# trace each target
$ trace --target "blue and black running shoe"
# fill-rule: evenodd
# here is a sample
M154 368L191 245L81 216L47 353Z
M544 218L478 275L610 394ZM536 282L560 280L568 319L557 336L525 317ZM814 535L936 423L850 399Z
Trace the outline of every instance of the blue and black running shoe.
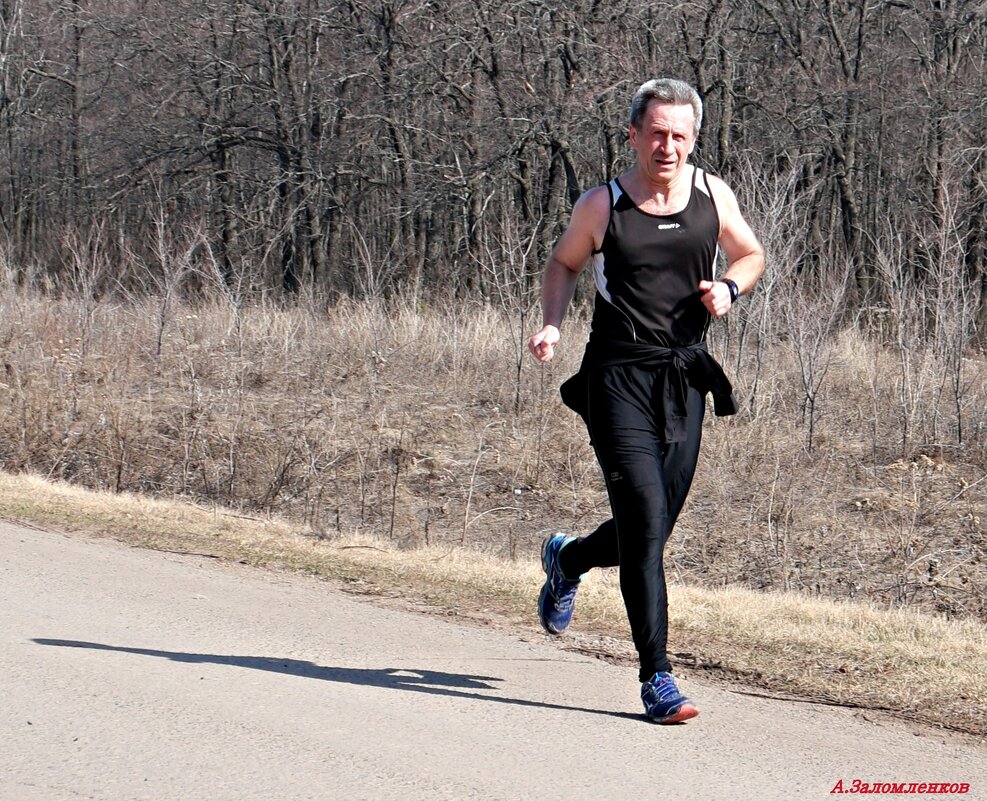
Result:
M560 634L565 631L572 619L575 596L581 579L573 580L566 579L559 565L559 554L562 548L576 538L559 534L548 536L543 543L541 554L543 568L546 574L546 580L539 597L538 610L541 624L549 633Z
M655 723L666 724L678 723L696 717L699 713L689 698L682 694L678 688L672 674L665 672L657 672L652 679L642 684L641 695L647 717Z

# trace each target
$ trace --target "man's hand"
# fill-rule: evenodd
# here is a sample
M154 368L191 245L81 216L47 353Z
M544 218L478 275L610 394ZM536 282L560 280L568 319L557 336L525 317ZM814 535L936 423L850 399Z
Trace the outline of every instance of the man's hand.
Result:
M549 362L554 356L554 350L560 339L560 331L556 326L550 325L545 325L542 330L530 337L528 343L529 350L536 359L543 363Z
M721 281L708 281L704 280L699 282L698 288L701 294L702 303L713 317L722 317L731 309L730 289L727 284Z

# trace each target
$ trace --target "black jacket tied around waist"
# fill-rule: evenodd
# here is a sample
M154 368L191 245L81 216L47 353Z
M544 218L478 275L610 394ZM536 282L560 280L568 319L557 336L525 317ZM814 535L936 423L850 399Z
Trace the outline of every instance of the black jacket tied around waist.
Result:
M662 389L655 401L661 404L660 412L664 420L664 441L669 442L681 442L685 439L687 411L686 400L689 386L704 394L711 393L714 401L714 413L718 416L729 416L737 413L739 409L730 382L719 363L709 354L704 342L693 345L666 347L628 342L610 341L604 348L589 342L579 371L560 386L560 394L565 405L587 420L589 382L593 369L621 365L632 365L661 371Z

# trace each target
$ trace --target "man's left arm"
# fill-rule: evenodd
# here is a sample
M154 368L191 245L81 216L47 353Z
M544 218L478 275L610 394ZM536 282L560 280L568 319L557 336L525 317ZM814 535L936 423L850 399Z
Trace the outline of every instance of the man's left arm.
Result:
M721 180L709 175L710 186L721 224L719 244L728 259L728 268L721 278L715 281L701 281L699 285L702 301L712 316L719 317L725 315L732 305L730 288L725 280L734 281L741 296L751 291L764 271L764 251L753 232L741 213L734 192Z

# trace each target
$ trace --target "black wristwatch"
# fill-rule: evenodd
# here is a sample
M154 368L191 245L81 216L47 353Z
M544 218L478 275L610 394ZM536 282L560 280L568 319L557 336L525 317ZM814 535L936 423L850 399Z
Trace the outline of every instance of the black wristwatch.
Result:
M737 285L733 280L724 278L720 280L727 285L730 293L731 304L735 303L741 294Z

